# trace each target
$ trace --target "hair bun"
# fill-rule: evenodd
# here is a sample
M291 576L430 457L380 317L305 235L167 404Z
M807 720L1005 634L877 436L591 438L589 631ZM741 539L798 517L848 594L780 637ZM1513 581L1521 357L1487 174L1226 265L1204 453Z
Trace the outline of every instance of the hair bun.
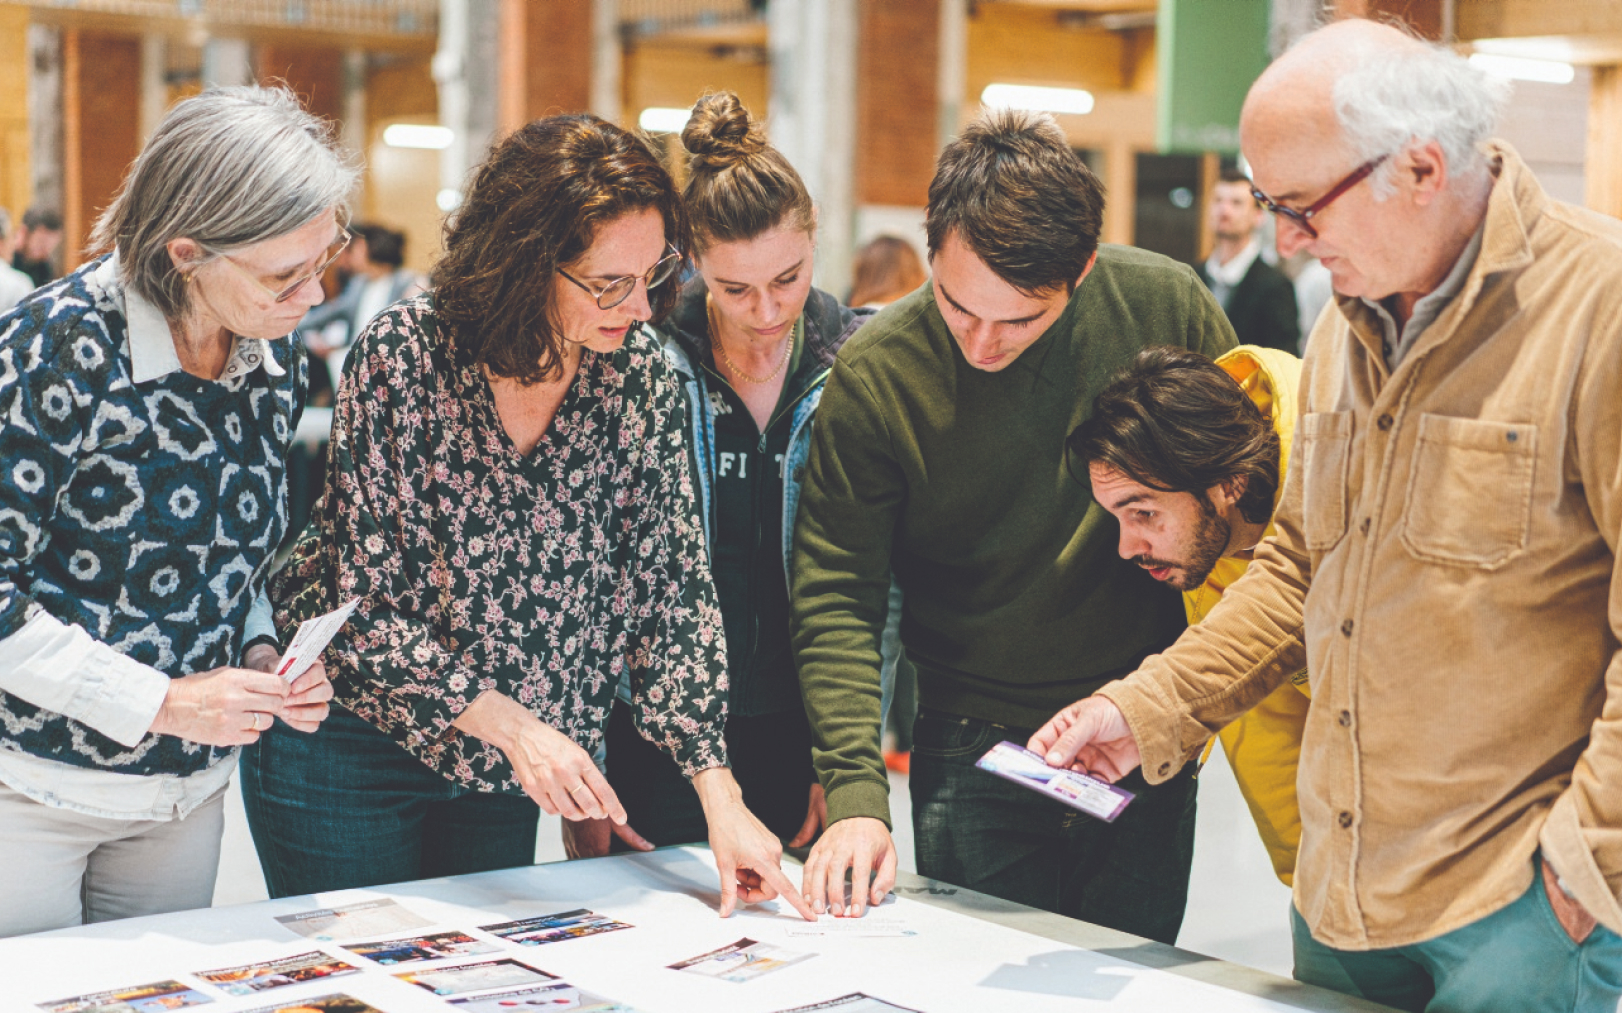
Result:
M732 91L705 94L695 105L680 138L689 154L689 169L693 172L715 172L727 168L767 149L768 143L764 131Z

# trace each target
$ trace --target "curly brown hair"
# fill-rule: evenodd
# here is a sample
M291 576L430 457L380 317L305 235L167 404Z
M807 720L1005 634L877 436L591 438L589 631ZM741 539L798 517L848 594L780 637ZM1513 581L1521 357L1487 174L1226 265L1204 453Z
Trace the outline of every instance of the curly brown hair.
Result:
M563 349L552 302L556 270L585 255L602 226L630 212L653 208L662 216L666 240L684 255L690 244L686 220L674 181L642 138L590 114L568 114L532 121L497 144L477 171L465 201L445 230L445 253L433 269L434 301L439 318L449 326L458 354L486 367L493 375L530 385L562 376ZM668 283L647 293L656 322L675 305L680 286Z

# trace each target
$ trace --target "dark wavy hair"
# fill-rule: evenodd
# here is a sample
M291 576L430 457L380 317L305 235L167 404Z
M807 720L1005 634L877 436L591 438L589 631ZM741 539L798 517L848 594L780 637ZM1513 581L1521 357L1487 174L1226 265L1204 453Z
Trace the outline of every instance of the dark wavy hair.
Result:
M1067 439L1070 470L1079 483L1088 481L1079 473L1094 461L1103 463L1141 484L1163 492L1191 492L1205 510L1210 508L1208 489L1238 476L1246 478L1245 490L1237 504L1245 519L1256 524L1270 520L1279 479L1280 442L1272 424L1231 376L1204 355L1177 347L1159 346L1144 349L1098 394L1092 414Z
M497 144L477 171L462 206L445 230L445 253L432 271L437 315L450 327L458 354L487 367L493 375L531 384L559 378L562 368L562 340L557 329L553 296L555 272L586 253L602 226L628 213L652 208L662 215L666 240L684 253L689 247L688 229L677 190L668 172L641 138L593 115L569 114L532 121ZM648 293L656 322L675 305L679 286L668 283Z

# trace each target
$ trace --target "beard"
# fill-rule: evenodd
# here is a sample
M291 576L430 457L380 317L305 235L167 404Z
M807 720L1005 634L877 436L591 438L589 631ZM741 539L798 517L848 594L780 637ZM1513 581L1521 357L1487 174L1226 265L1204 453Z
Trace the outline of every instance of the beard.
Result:
M1182 560L1162 560L1141 555L1133 561L1146 568L1171 568L1172 572L1164 582L1180 592L1190 591L1202 585L1225 553L1231 537L1231 525L1213 511L1207 512L1202 510L1199 524Z

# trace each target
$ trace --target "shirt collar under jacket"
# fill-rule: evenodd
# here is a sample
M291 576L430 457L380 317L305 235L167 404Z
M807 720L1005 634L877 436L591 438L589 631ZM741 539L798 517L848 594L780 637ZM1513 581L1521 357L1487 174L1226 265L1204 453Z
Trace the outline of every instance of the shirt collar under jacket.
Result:
M1243 280L1261 251L1259 243L1253 239L1239 254L1225 264L1219 263L1214 252L1208 259L1205 266L1208 277L1230 288L1235 287Z
M133 383L139 384L164 377L182 368L167 321L155 305L124 285L118 275L118 255L115 251L92 272L91 284L99 287L116 302L121 302L128 327L126 345L130 358ZM235 336L230 357L220 380L230 380L244 376L261 365L271 377L286 375L270 353L267 340Z
M1376 315L1384 330L1384 350L1388 365L1393 371L1417 339L1462 291L1481 250L1486 224L1485 217L1447 275L1439 286L1416 301L1409 319L1399 328L1394 316L1386 307L1386 302L1360 298Z

